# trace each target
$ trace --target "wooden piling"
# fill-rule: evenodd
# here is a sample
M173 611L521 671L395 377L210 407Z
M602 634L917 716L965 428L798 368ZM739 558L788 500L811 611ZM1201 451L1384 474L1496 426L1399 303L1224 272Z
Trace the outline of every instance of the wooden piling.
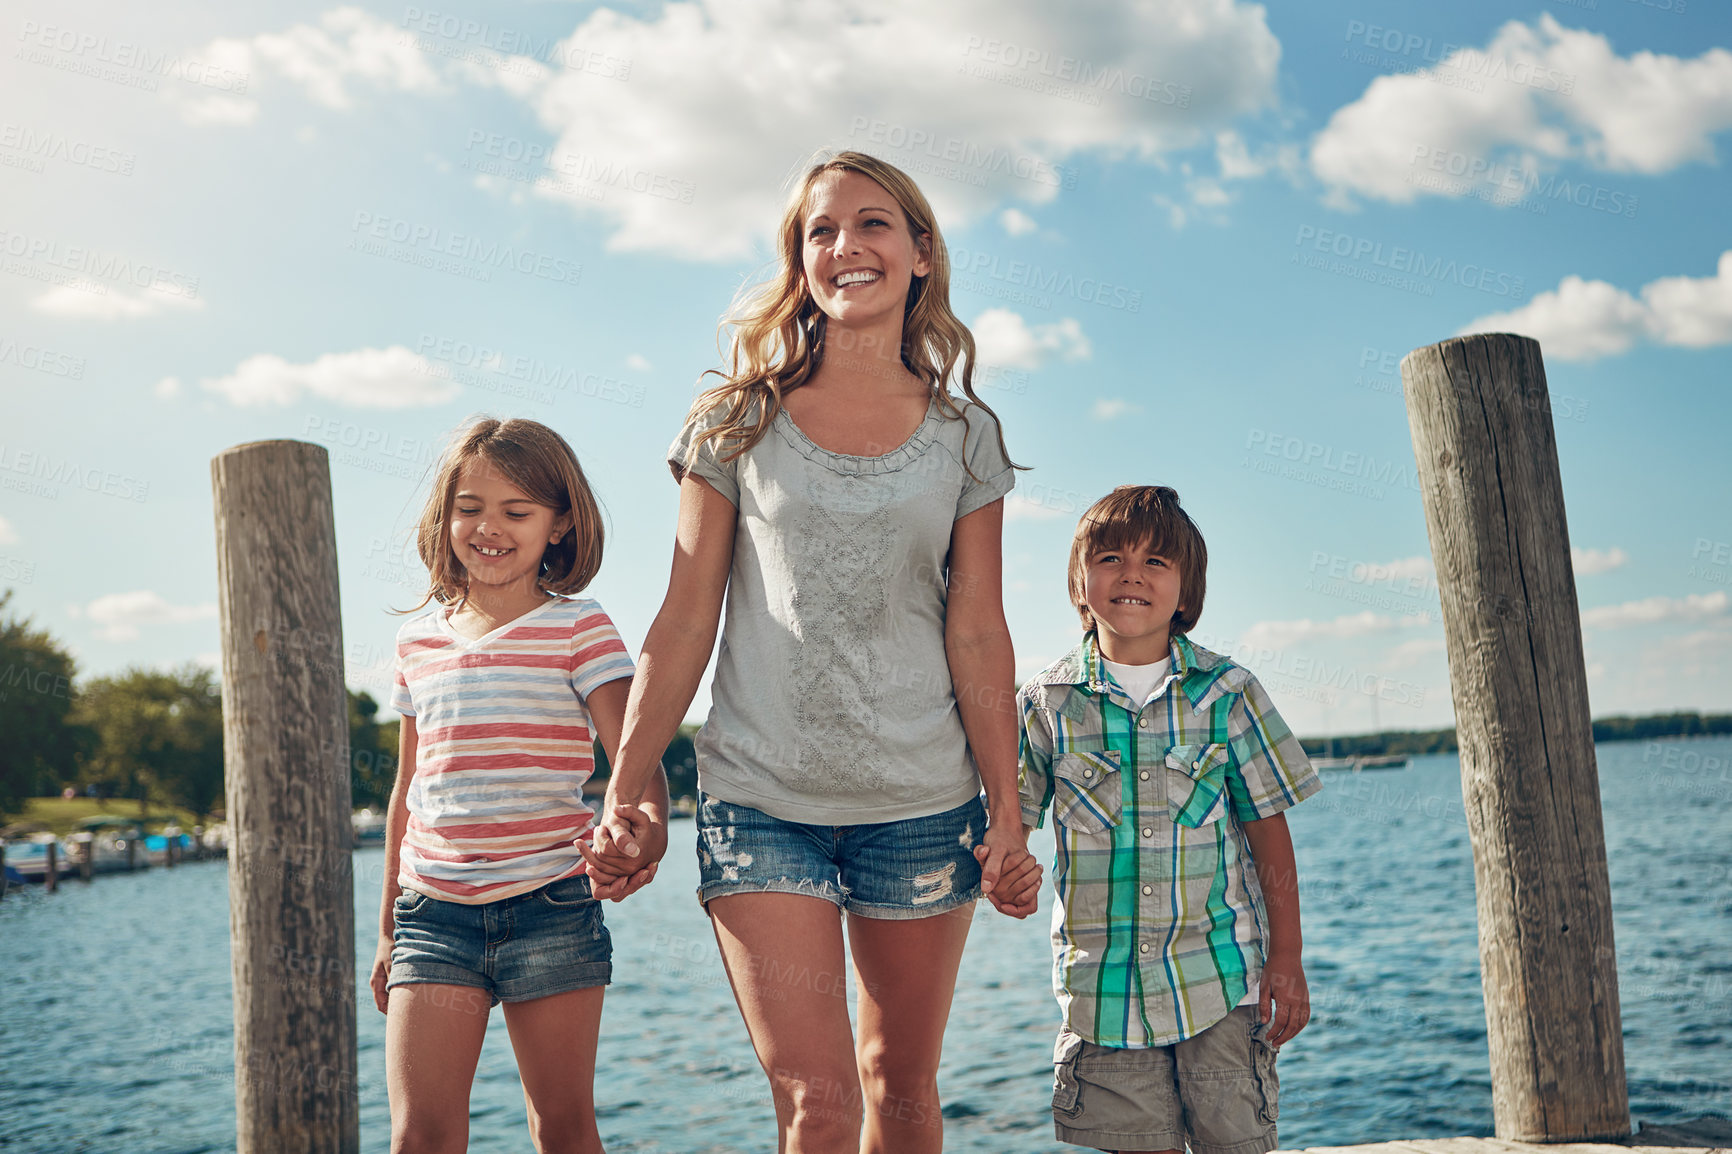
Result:
M45 862L46 866L44 877L45 892L52 893L57 891L58 871L58 845L56 841L48 841L45 846L46 854Z
M1411 352L1401 365L1419 479L1442 607L1467 819L1474 855L1481 960L1497 1138L1568 1143L1629 1136L1630 1130L1606 853L1574 579L1549 399L1539 344L1509 333L1457 338Z
M347 736L335 533L327 450L295 441L267 441L233 447L212 460L222 634L224 731L236 1051L237 1154L350 1154L358 1150L354 944Z

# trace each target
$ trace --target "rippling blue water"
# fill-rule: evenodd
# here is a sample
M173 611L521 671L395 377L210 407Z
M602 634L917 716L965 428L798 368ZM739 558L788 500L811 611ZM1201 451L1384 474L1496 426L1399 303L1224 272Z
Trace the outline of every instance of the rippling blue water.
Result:
M1313 1024L1282 1052L1282 1145L1290 1147L1491 1133L1490 1087L1478 964L1471 854L1461 810L1458 762L1453 755L1418 759L1403 771L1327 775L1327 790L1290 814L1300 865ZM0 958L8 978L0 1000L0 1150L213 1153L233 1149L232 1044L226 866L206 863L10 895L0 905ZM1633 1116L1656 1124L1732 1111L1727 1055L1732 1033L1732 777L1732 739L1602 745L1599 749ZM609 990L599 1060L600 1127L613 1152L773 1150L773 1111L697 903L690 825L680 825L660 880L624 905L606 907L616 946L616 984ZM1044 912L1021 924L987 911L976 917L957 993L942 1076L948 1150L998 1152L1054 1151L1047 1106L1054 1015ZM527 1150L522 1096L501 1016L493 1015L474 1088L471 1150ZM383 1020L360 987L361 1147L384 1152L389 1142L383 1075ZM370 962L382 853L357 854L358 983Z

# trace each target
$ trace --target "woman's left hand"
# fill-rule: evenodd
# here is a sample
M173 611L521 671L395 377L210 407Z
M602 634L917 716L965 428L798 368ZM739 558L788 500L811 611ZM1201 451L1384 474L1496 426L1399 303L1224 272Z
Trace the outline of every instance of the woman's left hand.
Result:
M989 826L981 845L975 847L974 852L982 867L982 891L1000 912L1019 919L1027 917L1036 911L1043 869L1026 847L1026 837L1017 825L1010 823Z

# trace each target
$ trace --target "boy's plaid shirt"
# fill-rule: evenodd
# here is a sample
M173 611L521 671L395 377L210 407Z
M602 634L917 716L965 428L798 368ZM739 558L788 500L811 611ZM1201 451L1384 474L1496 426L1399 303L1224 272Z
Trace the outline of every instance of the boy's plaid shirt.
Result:
M1054 986L1069 1030L1099 1045L1122 1048L1161 1047L1191 1037L1227 1016L1261 973L1267 928L1262 895L1241 822L1270 817L1318 791L1322 784L1296 740L1251 672L1179 635L1171 642L1172 676L1140 710L1107 675L1092 632L1076 650L1025 683L1018 693L1022 719L1020 788L1024 824L1039 827L1050 804L1057 824Z

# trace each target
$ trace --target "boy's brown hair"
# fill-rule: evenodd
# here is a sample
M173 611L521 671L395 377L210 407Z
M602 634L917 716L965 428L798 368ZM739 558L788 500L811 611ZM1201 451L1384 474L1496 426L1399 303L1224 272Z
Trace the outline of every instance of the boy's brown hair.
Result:
M1170 623L1172 633L1183 633L1194 627L1202 610L1206 588L1207 549L1200 530L1182 508L1176 491L1166 486L1121 485L1090 507L1080 520L1073 539L1068 570L1069 594L1086 630L1095 630L1096 623L1085 602L1086 574L1089 557L1104 551L1124 550L1147 542L1151 550L1170 561L1179 572L1181 604Z

